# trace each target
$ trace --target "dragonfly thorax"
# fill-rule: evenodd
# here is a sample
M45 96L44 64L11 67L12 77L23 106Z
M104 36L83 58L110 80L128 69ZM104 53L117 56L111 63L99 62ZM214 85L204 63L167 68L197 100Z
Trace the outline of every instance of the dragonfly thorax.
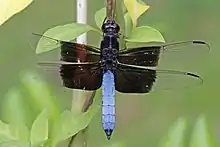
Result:
M102 68L105 70L112 70L110 71L116 70L117 62L117 56L118 52L117 49L113 48L103 48L102 51L102 58L101 62L102 64Z
M104 71L111 70L111 71L115 71L117 66L117 60L119 48L118 35L120 29L118 25L118 24L114 23L116 22L112 20L107 20L107 22L102 25L103 37L103 39L101 43L101 62L102 68Z

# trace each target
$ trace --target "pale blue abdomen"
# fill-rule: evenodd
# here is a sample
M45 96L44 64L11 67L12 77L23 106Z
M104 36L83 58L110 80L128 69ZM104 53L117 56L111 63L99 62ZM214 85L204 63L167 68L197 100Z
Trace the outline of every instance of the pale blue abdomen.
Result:
M102 89L102 122L103 128L106 134L108 139L110 139L110 138L115 126L115 87L114 74L109 70L108 70L103 74Z

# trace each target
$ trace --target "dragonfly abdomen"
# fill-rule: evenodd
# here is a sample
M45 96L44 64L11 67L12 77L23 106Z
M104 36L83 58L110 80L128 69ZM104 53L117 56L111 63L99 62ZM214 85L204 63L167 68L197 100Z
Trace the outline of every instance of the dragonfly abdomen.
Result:
M102 91L102 98L103 96L102 103L102 122L103 128L106 134L108 139L110 139L110 138L115 126L115 86L114 75L112 71L108 70L103 74Z

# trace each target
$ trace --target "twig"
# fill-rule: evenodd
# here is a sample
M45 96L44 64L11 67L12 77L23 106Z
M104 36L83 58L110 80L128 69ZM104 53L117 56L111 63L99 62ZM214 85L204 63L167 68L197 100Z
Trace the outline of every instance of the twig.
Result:
M90 92L89 94L83 91L79 90L73 90L72 105L72 111L81 113L86 112L92 103L95 93L96 92L93 92L92 96ZM78 133L76 135L72 136L69 142L68 147L84 147L87 145L86 140L86 138L88 127ZM87 0L77 0L77 23L81 23L86 24L87 22ZM83 34L77 38L77 43L86 44L87 42L87 34L85 33Z
M107 5L106 9L107 19L109 20L113 20L114 19L115 11L116 0L107 0Z

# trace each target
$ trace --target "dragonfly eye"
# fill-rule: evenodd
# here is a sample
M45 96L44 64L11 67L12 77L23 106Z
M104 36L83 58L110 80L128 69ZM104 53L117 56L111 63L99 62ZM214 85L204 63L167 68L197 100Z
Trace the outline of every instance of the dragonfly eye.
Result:
M104 23L101 28L103 32L106 32L107 24L108 23Z
M117 54L117 50L116 49L112 49L112 54Z
M116 32L117 34L120 30L120 29L119 25L115 23L116 25Z
M108 52L106 51L108 50L104 49L103 48L102 55L106 56Z

